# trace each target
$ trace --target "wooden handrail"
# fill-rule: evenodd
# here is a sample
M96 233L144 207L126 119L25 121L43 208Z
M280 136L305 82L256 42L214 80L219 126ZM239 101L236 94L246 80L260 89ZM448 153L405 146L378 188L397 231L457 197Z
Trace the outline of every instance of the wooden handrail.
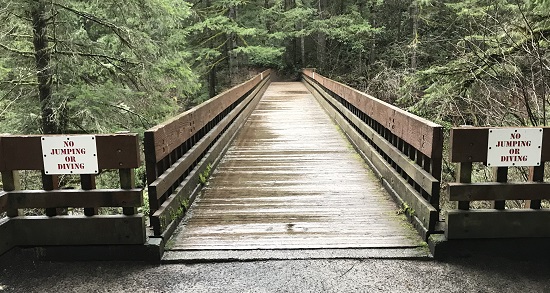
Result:
M182 217L182 213L193 200L200 184L198 177L212 166L209 165L214 161L213 155L207 155L213 152L221 152L225 145L220 145L220 139L226 145L233 134L225 134L231 128L234 133L238 128L233 127L235 121L249 106L253 101L257 101L265 89L270 77L270 70L266 70L245 82L230 89L203 103L169 120L146 131L144 137L144 142L150 211L150 221L156 236L171 231L167 226L175 220Z
M442 126L398 108L348 86L325 77L307 68L303 73L304 81L327 111L331 112L334 119L375 169L391 193L395 193L405 209L411 211L411 218L416 218L415 222L423 227L418 229L426 237L435 230L435 225L439 218L438 214L443 143L443 130Z

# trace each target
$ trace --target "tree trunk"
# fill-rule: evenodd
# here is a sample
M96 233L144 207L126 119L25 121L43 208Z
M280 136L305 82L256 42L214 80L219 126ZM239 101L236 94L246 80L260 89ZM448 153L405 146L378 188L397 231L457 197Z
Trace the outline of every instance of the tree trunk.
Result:
M45 1L39 0L32 4L31 14L32 18L33 34L33 40L35 55L35 59L38 85L39 99L41 106L41 120L42 132L45 134L52 134L57 132L57 130L52 107L52 74L50 66L51 60L50 52L48 47L47 30L48 23L46 13L46 6Z
M322 32L318 32L317 35L317 66L322 73L325 67L326 51L326 34ZM325 18L325 10L327 5L326 0L319 0L318 5L318 9L319 19L322 20Z
M216 66L213 66L209 72L208 75L208 87L209 97L211 98L215 96L216 94L216 70L217 70Z
M302 68L304 68L306 64L305 59L305 37L302 35L301 34L300 41L300 48L301 56L300 54L301 59L300 66ZM299 29L302 30L303 30L303 22L301 21L300 20L299 27L300 25Z
M230 76L231 84L234 85L238 83L238 76L239 66L237 56L233 50L237 48L237 39L235 33L230 33L229 38L228 46L229 66L229 72ZM236 21L237 15L237 6L230 6L229 9L228 16L231 20Z
M418 33L418 19L419 9L417 1L413 1L412 6L411 12L412 20L412 35L413 39L411 45L412 54L411 57L411 70L416 71L417 65L417 55Z

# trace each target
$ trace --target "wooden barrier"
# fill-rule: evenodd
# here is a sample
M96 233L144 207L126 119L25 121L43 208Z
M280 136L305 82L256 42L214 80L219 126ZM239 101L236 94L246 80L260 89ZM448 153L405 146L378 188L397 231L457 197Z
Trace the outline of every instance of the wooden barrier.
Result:
M217 163L221 155L239 128L249 115L266 89L270 79L270 71L268 70L241 84L165 122L146 131L144 141L150 211L150 221L156 236L162 236L165 240L173 232L178 222L201 188L200 178L206 178Z
M550 217L550 209L541 209L541 199L550 199L550 183L544 182L544 162L550 161L550 128L543 128L543 137L541 151L541 166L530 167L528 182L508 182L508 167L493 167L494 182L482 182L472 183L472 163L479 162L486 163L488 150L489 127L462 127L451 129L451 140L450 161L458 163L457 182L449 184L449 200L458 202L458 209L449 211L446 220L446 235L448 239L493 238L544 237L550 237L550 227L547 222ZM470 201L486 200L493 201L493 209L482 209L470 210ZM526 200L528 209L505 209L505 200Z
M329 79L307 68L302 75L306 85L339 125L363 156L375 170L385 186L400 202L404 210L425 239L436 230L435 225L439 220L439 202L443 139L443 132L441 126L405 111L345 85Z
M44 169L41 142L41 136L0 136L0 168L4 190L0 195L0 213L6 212L8 217L0 220L0 254L14 246L69 245L103 245L144 244L146 239L144 220L144 216L137 213L136 208L143 205L142 190L135 188L133 170L140 166L138 137L134 134L118 134L114 135L95 135L99 169L119 169L120 189L95 189L95 175L80 174L81 189L59 189L59 175L46 175ZM42 170L42 190L20 190L19 170ZM97 215L99 207L123 207L123 215ZM45 209L47 216L23 216L23 210L31 208ZM66 215L59 210L67 208L84 208L85 215L79 216Z

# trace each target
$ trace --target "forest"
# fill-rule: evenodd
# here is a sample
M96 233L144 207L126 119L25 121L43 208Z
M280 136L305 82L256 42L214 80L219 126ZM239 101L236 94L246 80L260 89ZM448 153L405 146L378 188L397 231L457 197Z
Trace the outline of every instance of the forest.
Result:
M305 67L314 67L319 72L449 127L455 125L547 125L548 60L550 0L477 0L455 1L407 0L326 1L274 0L253 1L249 0L137 0L97 1L53 0L1 0L0 5L0 129L6 133L99 133L126 130L140 132L181 110L205 100L260 69L273 68L292 76Z
M315 68L319 72L442 125L447 129L459 125L490 126L545 126L548 122L550 7L549 0L453 0L445 1L423 0L261 0L121 0L89 1L67 0L0 0L0 132L16 134L142 132L150 127L213 96L264 68L274 68L285 78L296 78L301 68ZM452 175L451 166L443 170Z

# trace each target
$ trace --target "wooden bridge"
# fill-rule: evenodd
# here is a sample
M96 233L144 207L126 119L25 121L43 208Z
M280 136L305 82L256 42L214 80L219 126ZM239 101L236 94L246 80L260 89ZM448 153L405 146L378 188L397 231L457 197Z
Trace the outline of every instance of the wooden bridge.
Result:
M160 259L165 251L164 259L168 261L248 258L383 257L426 257L435 253L440 243L458 239L547 238L550 230L544 223L549 214L540 204L548 185L542 181L546 155L542 156L542 166L531 168L530 183L506 183L506 167L496 169L498 183L471 183L472 162L484 162L476 148L486 146L485 128L454 128L451 137L451 160L459 162L458 183L450 186L450 199L459 202L457 211L440 212L440 186L444 139L442 127L309 70L303 70L301 82L271 82L269 70L168 121L145 132L143 143L147 182L148 217L136 209L144 204L141 190L135 187L133 169L140 165L139 141L135 134L96 135L98 169L119 169L120 189L95 190L95 175L81 174L81 189L58 190L58 175L51 175L45 168L40 136L0 136L0 166L4 190L0 197L0 213L7 213L0 221L0 254L16 246L41 246L44 253L57 257L70 248L76 256L93 258ZM19 170L41 170L43 190L19 190ZM495 200L495 208L488 210L469 210L469 200ZM512 200L532 200L528 209L504 210L503 201ZM99 215L98 207L122 207L120 215ZM46 208L46 216L24 216L23 208ZM61 208L84 208L84 215L67 215ZM542 142L543 155L550 147L549 138Z

